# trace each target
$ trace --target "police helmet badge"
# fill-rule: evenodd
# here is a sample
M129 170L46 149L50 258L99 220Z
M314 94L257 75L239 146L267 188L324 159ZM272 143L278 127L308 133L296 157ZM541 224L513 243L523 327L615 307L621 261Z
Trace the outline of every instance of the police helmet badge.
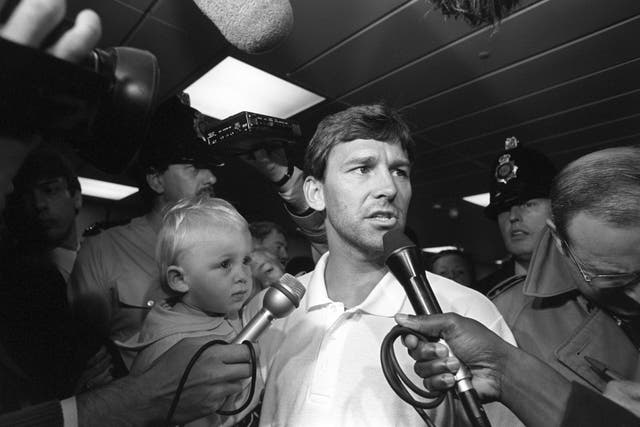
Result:
M506 184L510 180L517 177L518 167L512 159L510 153L505 153L498 158L498 164L495 170L494 175L498 183ZM519 141L514 137L510 137L505 140L505 150L511 150L517 148Z

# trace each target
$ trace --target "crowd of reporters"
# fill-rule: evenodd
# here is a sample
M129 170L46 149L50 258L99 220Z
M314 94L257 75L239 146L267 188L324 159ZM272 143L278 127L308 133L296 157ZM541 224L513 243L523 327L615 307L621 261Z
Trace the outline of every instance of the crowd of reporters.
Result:
M636 425L640 414L639 386L640 310L640 180L640 151L635 146L606 150L578 159L558 174L543 155L510 143L491 169L492 200L486 215L497 220L512 262L485 280L477 283L471 262L465 253L449 252L432 261L430 269L489 294L512 330L519 348L510 345L478 323L454 314L421 318L397 316L398 322L433 339L444 338L457 358L450 357L442 345L410 335L404 341L428 390L450 390L460 360L472 368L474 385L485 401L500 400L527 425L605 425ZM139 175L148 205L147 214L81 242L74 221L83 204L76 175L64 154L41 143L43 136L30 131L3 134L0 158L4 224L2 239L2 311L0 408L2 425L140 425L159 423L166 414L188 359L208 339L187 337L158 358L148 370L128 374L135 355L113 345L139 333L149 309L169 297L156 282L155 241L166 209L181 199L214 194L215 169L222 161L201 146L197 126L198 113L175 97L162 105L151 121L148 143L142 146L138 160ZM242 345L210 347L188 379L174 421L180 424L216 412L228 396L241 391L241 380L250 376L249 351ZM258 150L244 159L275 187L292 219L312 244L314 255L327 251L320 212L312 210L301 195L302 171L290 167L284 153ZM64 1L42 2L22 0L1 28L1 37L37 50L64 15ZM252 223L254 294L276 282L288 266L286 234L276 223ZM84 10L70 29L45 50L64 61L79 62L96 45L101 30L97 15ZM455 258L468 272L443 266L446 257Z

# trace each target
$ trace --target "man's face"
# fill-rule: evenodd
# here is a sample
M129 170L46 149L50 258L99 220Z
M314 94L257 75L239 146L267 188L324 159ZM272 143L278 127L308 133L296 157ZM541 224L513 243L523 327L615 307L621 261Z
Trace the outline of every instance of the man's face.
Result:
M529 261L546 226L546 220L551 217L550 203L549 199L543 198L529 199L525 204L511 206L510 210L501 212L497 218L500 231L507 251L520 261Z
M575 258L587 275L632 273L640 271L640 226L616 227L588 214L580 213L568 222L567 231L568 243ZM640 283L622 287L610 287L606 284L626 283L617 281L605 281L605 285L599 284L588 284L579 272L578 268L574 264L573 268L579 289L585 296L614 313L624 317L640 316ZM568 262L573 263L569 258Z
M353 141L338 144L332 148L329 154L323 183L311 178L311 183L319 189L318 198L312 206L318 210L326 209L327 236L331 252L342 246L347 252L359 252L368 257L381 255L383 250L382 237L387 231L397 227L404 228L408 206L411 198L410 163L407 154L400 145L374 140L357 139Z
M274 255L283 264L281 265L286 265L288 258L288 250L287 241L284 235L275 229L273 229L262 241L259 246Z
M251 268L254 281L262 289L273 285L279 282L280 278L284 275L284 270L278 259L269 252L261 251L254 251L251 255Z
M453 254L442 256L435 261L432 268L433 273L437 274L450 279L464 285L469 286L473 283L472 275L464 259L462 259L459 255Z
M22 195L26 216L29 223L34 225L37 232L41 233L48 243L54 246L58 246L66 240L74 230L76 215L81 206L81 196L79 191L72 193L65 178L59 177L39 181Z
M163 191L163 197L166 203L173 203L181 199L206 194L214 196L214 185L217 180L210 169L200 169L191 164L172 164L160 175Z

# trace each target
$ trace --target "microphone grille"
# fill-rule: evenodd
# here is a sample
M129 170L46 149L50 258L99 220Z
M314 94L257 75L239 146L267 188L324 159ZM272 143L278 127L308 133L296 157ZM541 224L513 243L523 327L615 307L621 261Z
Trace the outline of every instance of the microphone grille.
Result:
M295 277L288 273L286 273L279 280L280 284L287 288L291 293L297 300L296 307L302 299L306 291L305 287Z
M383 248L384 254L385 260L394 252L398 249L411 246L417 246L404 234L403 230L397 228L389 231L383 235Z

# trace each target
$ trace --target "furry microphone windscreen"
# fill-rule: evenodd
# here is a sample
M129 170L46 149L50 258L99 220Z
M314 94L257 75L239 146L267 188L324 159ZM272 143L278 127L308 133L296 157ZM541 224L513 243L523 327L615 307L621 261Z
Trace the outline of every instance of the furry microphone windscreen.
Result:
M263 53L273 48L287 37L293 26L293 15L292 8L288 0L193 0L199 9L213 22L228 42L240 50L252 54Z

